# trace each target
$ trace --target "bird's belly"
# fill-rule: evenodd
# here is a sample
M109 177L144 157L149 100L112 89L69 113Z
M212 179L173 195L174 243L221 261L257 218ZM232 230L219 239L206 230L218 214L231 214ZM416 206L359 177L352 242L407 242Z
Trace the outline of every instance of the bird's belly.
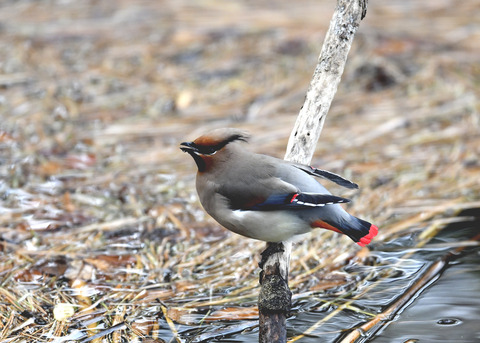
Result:
M310 225L304 220L285 211L261 211L239 210L233 210L227 220L217 220L229 230L241 235L251 238L268 242L278 242L285 241L296 235L307 233L311 230Z

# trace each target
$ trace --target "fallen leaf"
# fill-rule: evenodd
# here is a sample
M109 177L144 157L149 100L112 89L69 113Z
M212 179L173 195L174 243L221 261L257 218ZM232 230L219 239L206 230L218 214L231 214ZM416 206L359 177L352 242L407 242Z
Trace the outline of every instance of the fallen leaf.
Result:
M56 304L53 310L54 318L58 321L65 321L74 315L75 311L75 307L73 304L67 303L59 303L57 304Z

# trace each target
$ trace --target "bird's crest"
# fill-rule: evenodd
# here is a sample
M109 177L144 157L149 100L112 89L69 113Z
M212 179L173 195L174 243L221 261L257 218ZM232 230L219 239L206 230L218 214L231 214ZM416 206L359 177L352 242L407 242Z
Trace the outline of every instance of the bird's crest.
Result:
M215 147L217 151L219 150L228 144L235 141L242 141L247 142L249 138L249 134L244 131L238 129L228 128L222 128L210 132L197 138L194 142L196 146L203 147Z
M237 141L241 141L248 142L249 135L244 131L236 129L230 128L225 129L220 129L214 130L206 134L199 137L192 142L185 142L181 144L181 149L186 152L194 153L198 155L213 155L217 152L223 148L228 144Z

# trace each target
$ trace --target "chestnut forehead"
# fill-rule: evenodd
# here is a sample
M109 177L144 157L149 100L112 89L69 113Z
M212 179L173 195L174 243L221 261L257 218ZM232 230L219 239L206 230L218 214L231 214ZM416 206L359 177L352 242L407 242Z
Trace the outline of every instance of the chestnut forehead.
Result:
M215 146L223 142L229 140L224 137L223 137L201 136L194 140L194 142L195 144L201 146Z

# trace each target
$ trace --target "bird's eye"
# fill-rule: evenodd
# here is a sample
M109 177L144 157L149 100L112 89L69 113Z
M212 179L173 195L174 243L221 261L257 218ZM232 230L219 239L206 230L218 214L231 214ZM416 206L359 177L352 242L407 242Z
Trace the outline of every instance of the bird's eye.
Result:
M215 154L218 150L214 147L202 147L198 149L200 154L205 155L211 155Z

